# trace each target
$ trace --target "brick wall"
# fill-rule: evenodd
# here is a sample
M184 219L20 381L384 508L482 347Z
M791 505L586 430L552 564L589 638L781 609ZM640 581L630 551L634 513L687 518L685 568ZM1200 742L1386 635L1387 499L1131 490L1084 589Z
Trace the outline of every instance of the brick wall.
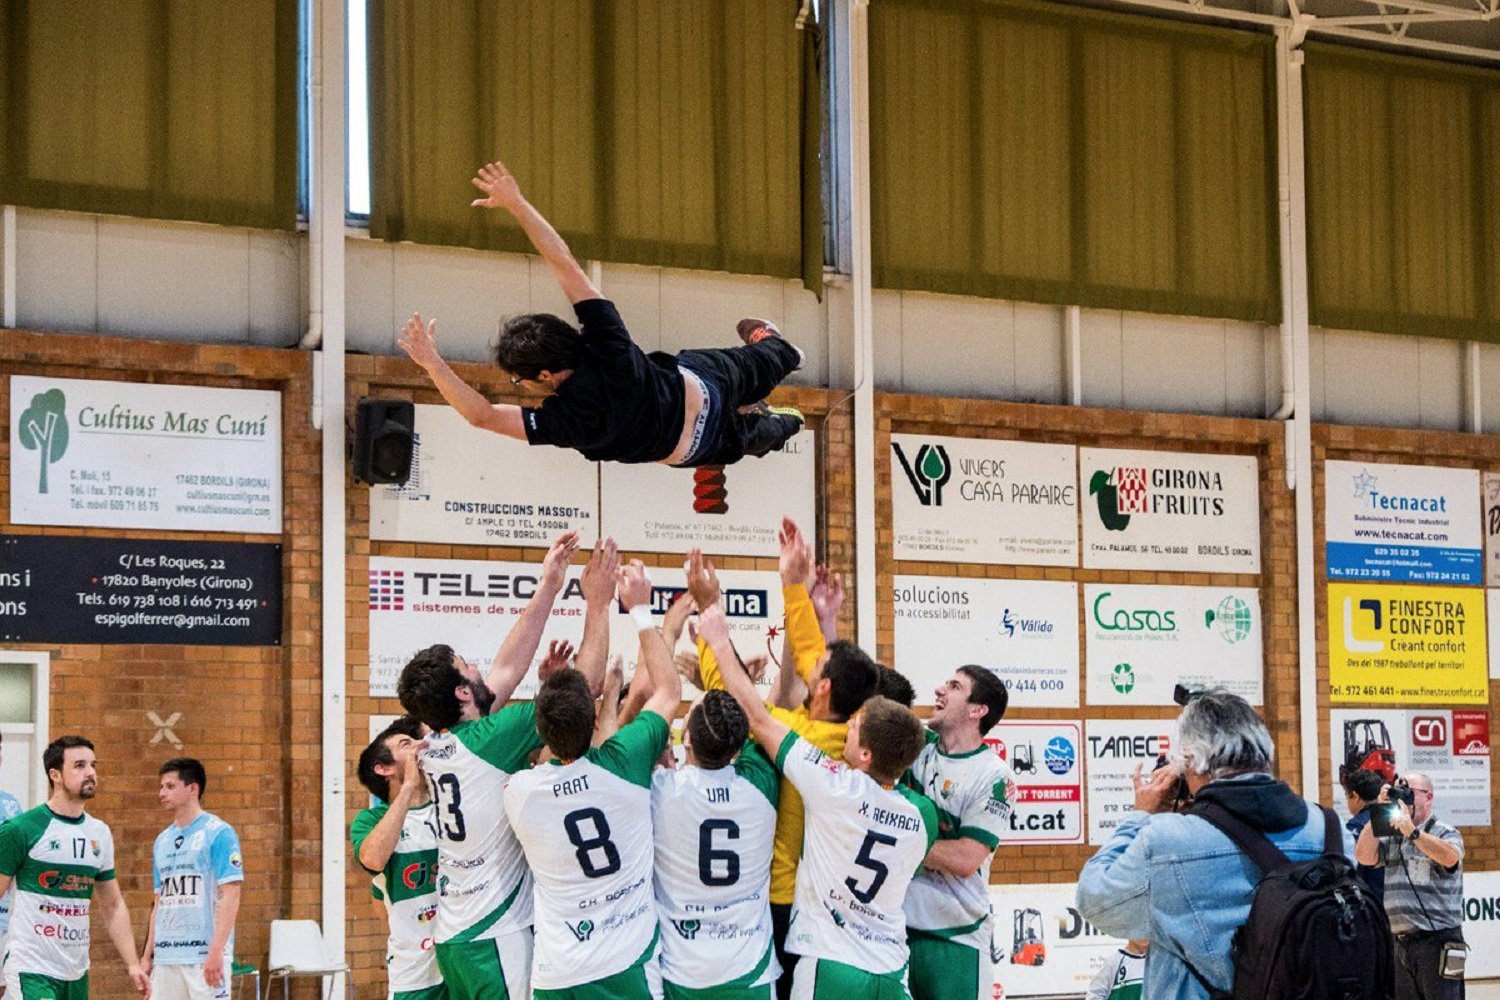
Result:
M151 844L170 820L156 801L157 769L169 756L190 755L202 759L210 779L204 806L237 827L247 870L236 949L241 958L264 966L270 919L318 916L320 886L319 640L320 516L319 438L309 425L311 363L307 353L178 344L0 330L0 365L11 374L280 390L285 453L283 536L170 533L134 530L46 528L9 525L9 432L0 435L0 513L6 534L96 535L229 541L279 542L283 545L284 613L282 646L242 647L33 644L14 648L47 651L51 657L51 734L82 733L95 743L100 768L99 793L90 810L114 828L119 878L140 942L152 901ZM95 995L110 997L132 995L120 963L96 921L92 957ZM183 713L173 728L184 748L149 743L156 730L146 713ZM9 421L9 379L0 379L0 420Z

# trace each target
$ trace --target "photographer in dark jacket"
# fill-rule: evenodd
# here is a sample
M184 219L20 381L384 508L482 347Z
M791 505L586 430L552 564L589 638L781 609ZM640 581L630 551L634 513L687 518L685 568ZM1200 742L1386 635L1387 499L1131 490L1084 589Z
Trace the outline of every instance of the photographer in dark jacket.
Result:
M1345 825L1356 840L1370 821L1370 807L1380 801L1385 782L1379 773L1362 767L1348 775L1343 784L1347 808L1351 816ZM1384 886L1384 866L1359 864L1358 872L1378 900L1383 902Z

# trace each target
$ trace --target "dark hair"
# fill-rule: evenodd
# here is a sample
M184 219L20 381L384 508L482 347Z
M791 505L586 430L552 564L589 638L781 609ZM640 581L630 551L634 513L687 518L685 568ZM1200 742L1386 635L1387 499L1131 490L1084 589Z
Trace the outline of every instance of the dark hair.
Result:
M971 680L971 689L968 700L971 704L985 705L986 711L979 721L979 730L982 735L987 734L992 727L1001 720L1008 706L1008 692L1004 684L993 671L979 665L970 664L958 667L958 672Z
M461 719L462 707L455 690L467 682L457 666L452 647L445 644L435 644L416 653L403 669L398 680L397 694L402 707L411 715L434 730L448 729Z
M889 699L909 708L914 705L916 695L913 686L905 676L889 666L877 663L878 676L876 694Z
M926 743L922 725L911 710L887 698L877 695L868 699L860 710L860 746L871 753L870 774L880 780L894 782L914 763Z
M402 715L384 729L360 754L357 766L358 781L374 796L388 802L390 798L390 779L375 770L376 766L392 766L396 760L386 742L393 736L404 735L420 740L423 736L422 723L411 715Z
M535 700L535 722L538 734L555 755L566 762L580 758L588 751L592 740L595 720L594 698L583 675L574 668L557 671L544 682Z
M502 322L500 333L495 349L496 362L503 369L519 378L536 379L543 370L555 372L577 368L582 352L581 333L570 324L555 315L544 313L533 313L513 317Z
M1383 776L1379 773L1366 768L1361 768L1347 775L1342 783L1344 790L1348 793L1356 796L1367 803L1377 801L1385 782Z
M44 772L48 775L49 789L53 784L50 774L52 770L62 770L66 750L74 748L85 748L93 750L94 746L91 741L79 735L66 735L53 740L45 749L43 755Z
M699 766L713 771L729 764L746 741L749 731L748 719L743 710L727 692L722 690L709 690L701 702L690 711L686 723L694 757Z
M828 661L823 665L822 676L830 681L830 708L838 721L848 721L877 690L879 676L876 665L869 655L853 643L846 640L838 640L828 645Z
M200 798L206 791L207 778L205 770L201 762L196 759L187 757L168 759L159 770L159 777L171 773L175 772L182 784L197 784Z

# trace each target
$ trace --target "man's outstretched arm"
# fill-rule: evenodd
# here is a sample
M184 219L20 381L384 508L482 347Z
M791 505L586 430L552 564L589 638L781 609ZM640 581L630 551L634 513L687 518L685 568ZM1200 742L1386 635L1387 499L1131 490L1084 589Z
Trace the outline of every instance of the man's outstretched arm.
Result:
M515 218L538 253L549 266L571 304L602 297L590 278L577 262L563 239L539 211L524 198L515 179L503 163L496 161L481 167L471 183L486 195L471 202L472 207L504 208Z
M504 705L530 669L557 596L563 589L571 557L579 545L578 532L569 530L557 537L551 545L543 563L542 572L535 591L522 613L513 624L495 655L486 678L487 685L495 695L495 705Z
M720 589L713 565L696 549L689 554L688 577L689 590L699 605L700 638L716 659L724 688L745 711L752 735L773 760L790 729L772 714L760 697L733 646L722 605L718 600Z
M424 323L420 313L413 313L398 338L398 346L425 371L446 402L471 425L520 440L526 440L520 407L512 404L493 404L456 374L438 352L435 336L435 320Z

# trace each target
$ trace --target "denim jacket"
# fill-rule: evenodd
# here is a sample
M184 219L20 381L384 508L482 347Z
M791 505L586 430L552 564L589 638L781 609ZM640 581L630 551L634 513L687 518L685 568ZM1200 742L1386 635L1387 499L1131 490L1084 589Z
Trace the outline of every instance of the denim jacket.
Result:
M1204 1000L1209 993L1187 968L1184 958L1216 987L1227 991L1232 985L1231 943L1235 932L1246 922L1260 871L1223 833L1199 816L1136 812L1123 821L1106 844L1085 865L1078 884L1078 906L1083 917L1105 933L1128 939L1149 938L1144 995L1156 1000ZM1323 851L1325 826L1322 812L1266 773L1213 782L1209 788L1230 786L1240 804L1267 801L1270 818L1236 809L1232 810L1265 833L1293 861L1311 860ZM1306 820L1286 827L1285 817L1303 804ZM1343 830L1343 851L1353 859L1353 839Z

